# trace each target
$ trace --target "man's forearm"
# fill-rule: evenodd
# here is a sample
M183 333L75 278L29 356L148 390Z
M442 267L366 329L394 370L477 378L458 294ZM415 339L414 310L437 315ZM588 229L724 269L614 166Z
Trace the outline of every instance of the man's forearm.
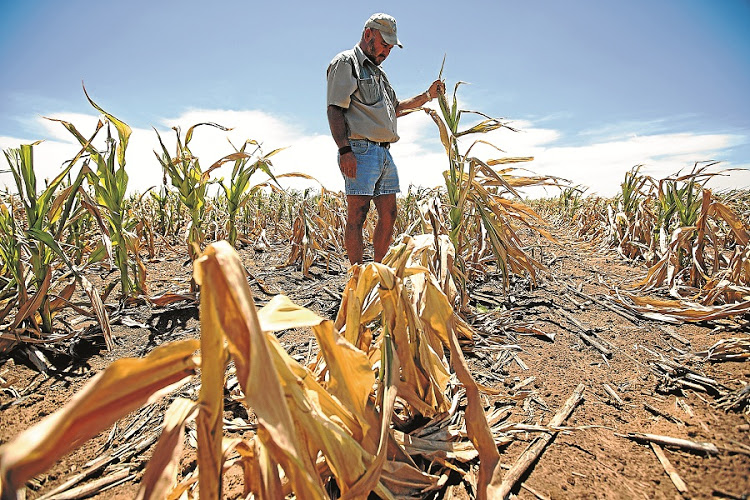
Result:
M344 176L350 178L355 178L357 174L357 163L356 158L350 147L342 152L342 148L349 145L347 128L343 108L333 105L329 105L327 109L327 114L331 133L336 144L339 149L339 168Z
M428 92L424 92L413 97L398 102L396 109L397 116L401 116L405 111L416 108L422 106L431 100Z
M349 144L348 139L348 133L346 123L344 116L344 111L341 107L333 105L329 105L327 109L327 114L330 130L333 138L338 148L344 147Z

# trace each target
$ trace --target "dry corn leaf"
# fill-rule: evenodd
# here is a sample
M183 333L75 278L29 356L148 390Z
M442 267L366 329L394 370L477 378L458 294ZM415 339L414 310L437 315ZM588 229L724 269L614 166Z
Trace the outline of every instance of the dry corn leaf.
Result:
M331 324L327 322L323 327L314 329L322 354L326 362L326 368L329 374L326 389L346 407L351 410L361 427L363 435L367 434L371 426L375 425L374 415L368 407L372 389L375 383L375 377L368 358L365 353L355 347L334 331Z
M52 268L50 267L44 277L39 289L31 299L21 304L21 306L10 326L9 329L12 330L19 326L25 319L34 314L38 310L47 294L50 284L52 273Z
M195 402L182 398L176 398L165 413L162 433L150 459L140 484L136 499L165 498L172 489L177 477L177 468L183 447L185 426L198 408Z
M447 340L450 351L451 364L458 378L464 386L467 392L468 404L466 412L466 422L468 435L480 455L479 490L479 496L484 498L494 470L499 460L499 454L496 447L484 413L479 394L479 390L471 375L458 342L457 337L453 328L455 315L446 297L440 290L435 282L434 276L423 281L424 292L415 289L414 296L418 297L423 294L425 298L420 311L420 316L426 331L431 329L439 338ZM407 246L412 243L408 237L405 242Z
M239 257L227 242L222 241L208 246L202 256L196 260L194 273L196 282L201 285L201 335L202 339L214 337L213 345L222 344L225 336L229 343L229 349L235 362L238 379L243 389L248 406L254 409L259 421L258 435L262 443L276 452L274 458L290 478L295 492L302 498L321 497L323 490L311 459L298 448L303 441L297 432L284 395L283 381L269 367L274 366L270 348L265 339ZM214 456L205 458L213 476L207 478L207 471L201 468L201 483L210 479L212 490L205 489L206 494L212 496L220 494L216 455L214 450L205 450ZM217 432L221 425L221 412L213 408L211 419L205 421L206 441L214 448L221 437ZM212 386L211 391L223 391L223 356L221 356L220 384ZM206 392L206 398L213 397L221 403L222 399ZM201 441L199 436L199 467ZM204 484L201 484L201 495L204 490ZM263 483L267 487L271 487L271 483ZM268 470L273 470L269 463Z
M344 496L359 496L371 490L384 497L435 488L439 478L417 470L402 450L399 454L403 459L398 466L384 458L386 450L398 447L388 432L395 384L403 400L416 402L420 396L435 399L429 404L422 400L417 410L434 415L442 406L444 386L437 390L434 380L434 366L443 363L420 332L417 310L392 268L376 264L356 268L343 296L349 304L365 304L361 317L378 318L383 330L376 344L364 346L371 352L362 352L335 332L332 323L294 306L284 297L270 303L253 319L252 299L236 255L228 246L213 244L196 264L196 274L207 304L213 300L215 310L221 303L221 311L202 315L204 335L209 328L225 331L247 402L260 418L255 455L258 463L245 469L260 471L261 483L253 487L256 494L279 490L281 483L275 476L275 463L283 468L292 491L301 496L312 493L319 478L311 463L319 456L334 476ZM321 356L316 371L325 385L318 383L312 373L291 358L273 335L262 333L267 329L312 325L321 346ZM388 375L378 385L374 383L371 359L380 360L378 371L386 375L397 360L401 366L401 380L387 381ZM268 415L285 411L294 424L278 431ZM489 432L480 404L480 415L470 414L469 432L478 443L486 443L478 436L476 418L481 418ZM284 433L296 435L297 448L283 449L275 440ZM265 366L265 379L260 383L249 375L248 365ZM399 267L403 274L420 275L427 270L407 268L404 261ZM489 457L489 471L482 478L488 484L494 465ZM307 474L310 480L300 483L300 474ZM445 298L440 306L452 311ZM475 383L476 398L470 407L480 403ZM258 395L255 387L263 387L263 395ZM262 353L256 360L256 346ZM412 365L404 371L403 362ZM458 348L454 334L452 346ZM455 351L450 359L459 359ZM389 347L391 336L395 347ZM394 354L390 361L388 349ZM346 323L339 330L346 331Z
M386 328L384 335L382 350L381 366L383 377L382 391L380 401L380 430L378 442L378 447L375 458L369 466L366 473L343 495L342 499L364 498L372 491L377 489L383 467L386 461L388 448L390 425L397 393L395 386L395 381L398 377L399 368L398 359L394 355L394 346ZM362 392L369 393L369 389L365 388ZM368 380L368 376L362 376L361 379ZM368 409L363 408L363 412Z
M350 417L351 411L346 408L315 380L311 373L292 359L274 337L269 336L268 340L275 353L274 359L276 371L282 380L296 382L285 384L287 398L294 403L289 406L311 458L316 457L320 451L343 493L358 482L375 462L373 455L379 447L371 435L367 437L359 427L358 420L354 420ZM333 335L329 321L314 329L323 329L322 334ZM374 490L377 494L389 496L379 483ZM361 443L356 439L356 435L363 435ZM352 427L343 425L348 421ZM370 411L376 410L370 405ZM391 422L387 418L386 425Z
M184 340L159 347L143 359L128 358L115 361L104 371L97 375L62 408L20 434L0 448L0 474L3 495L13 498L17 489L33 476L44 471L60 458L138 407L159 397L172 387L194 373L197 366L193 353L198 349L198 340Z
M195 264L195 278L201 285L201 385L198 420L198 469L170 492L184 422L191 412L191 403L177 400L165 420L166 429L142 484L141 496L194 497L193 485L198 482L201 498L220 498L222 474L235 463L244 469L246 494L275 499L294 493L299 498L324 498L326 482L334 478L344 498L362 498L373 492L382 498L422 495L445 485L447 473L430 474L419 469L408 453L419 454L445 469L461 471L453 462L480 458L479 496L484 498L498 454L479 400L479 390L469 373L455 336L460 324L434 276L424 267L411 264L415 245L409 237L387 257L394 267L375 264L354 267L341 308L358 312L355 345L338 332L348 333L347 317L338 316L339 327L279 295L257 312L238 255L226 242L212 244ZM72 407L82 412L81 405L100 410L98 423L87 413L57 412L77 426L82 421L91 436L118 414L132 409L167 383L162 380L174 371L191 373L196 364L191 355L198 341L188 341L161 347L144 360L121 360L102 373L109 385L95 385L94 395L115 385L128 405L99 397L97 407L82 395ZM258 418L257 436L250 442L223 439L223 375L230 355L246 402ZM312 327L322 350L314 372L292 359L272 332L278 329ZM45 455L47 461L24 469L19 464L30 457L24 449L15 456L7 444L0 454L5 487L16 487L66 451L52 439L52 451ZM398 422L420 415L436 417L407 447L394 438L393 430L397 390L400 398ZM467 394L466 431L471 443L457 427L446 428L464 390ZM447 396L451 375L443 350L451 350L451 359L463 389ZM138 365L121 377L117 369L127 361ZM87 436L75 437L68 442L74 446ZM122 395L125 386L139 397ZM226 462L233 449L241 456ZM426 246L436 241L422 238ZM71 431L60 435L71 438Z
M196 279L202 286L202 332L204 336L211 331L226 335L248 406L253 408L259 420L258 437L261 445L260 450L262 483L256 493L278 489L278 479L274 477L275 464L280 465L289 479L292 490L302 498L318 498L323 496L323 486L313 462L321 451L344 493L365 474L373 458L341 427L315 403L323 388L306 380L313 378L309 370L302 380L295 374L306 370L289 357L273 336L263 333L238 256L224 241L208 246L204 255L196 263ZM285 326L290 326L288 322L282 321Z
M263 308L258 311L258 318L261 329L267 332L274 332L282 330L297 328L312 327L317 325L325 320L314 312L294 303L286 296L282 294L277 294Z
M161 295L153 297L148 298L149 302L157 306L162 307L170 304L176 302L183 301L187 301L194 302L196 299L196 295L191 293L190 294L172 293L166 293Z
M704 357L709 361L738 361L750 359L750 339L733 337L728 339L723 339L717 342L705 351L695 353L696 356Z
M111 327L106 309L102 300L98 292L90 281L82 275L78 274L77 278L81 283L92 304L92 308L96 316L106 343L107 349L111 351L114 347L114 342Z
M200 476L199 489L201 498L216 499L221 498L221 454L223 435L223 403L224 377L227 358L224 335L218 317L223 314L231 315L229 321L243 321L241 317L232 315L236 310L229 305L232 299L227 297L227 291L224 287L221 294L215 290L223 285L227 287L226 282L216 283L217 278L213 278L210 284L205 282L206 278L203 273L205 262L215 263L208 258L209 247L203 257L196 260L194 267L194 278L197 284L204 285L200 302L201 334L200 340L202 361L201 370L201 384L199 396L200 411L196 420L198 446L197 459ZM247 287L243 271L242 282ZM227 308L221 308L226 300ZM238 286L236 282L227 286ZM241 370L238 366L238 378ZM251 302L250 307L254 310L254 306Z
M708 306L686 300L669 300L640 296L618 290L616 300L626 308L647 318L673 323L688 322L700 322L732 317L750 312L750 299L741 302L714 306Z

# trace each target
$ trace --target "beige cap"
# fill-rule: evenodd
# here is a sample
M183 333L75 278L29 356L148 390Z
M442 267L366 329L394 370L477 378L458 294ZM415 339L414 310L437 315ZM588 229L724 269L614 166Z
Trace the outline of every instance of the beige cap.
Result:
M365 24L364 28L373 28L379 30L385 42L391 45L396 45L403 49L403 46L397 37L396 20L390 15L382 13L376 13L369 18Z

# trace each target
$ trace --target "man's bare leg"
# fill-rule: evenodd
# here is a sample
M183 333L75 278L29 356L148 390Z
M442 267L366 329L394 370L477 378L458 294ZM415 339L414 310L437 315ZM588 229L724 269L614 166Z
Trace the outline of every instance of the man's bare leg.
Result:
M373 239L374 251L374 258L375 262L381 262L387 251L392 241L392 235L397 213L396 194L386 194L374 198L374 202L378 213L378 220L375 230Z
M348 257L351 265L363 263L363 235L362 233L363 225L369 210L371 197L366 195L347 195L347 219L345 231L345 245Z

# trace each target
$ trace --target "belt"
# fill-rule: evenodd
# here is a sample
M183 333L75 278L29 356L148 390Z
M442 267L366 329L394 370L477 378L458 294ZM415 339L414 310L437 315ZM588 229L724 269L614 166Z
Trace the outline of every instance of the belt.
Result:
M381 142L371 141L367 139L364 139L371 143L382 147L386 149L388 149L389 148L391 143L389 142Z

